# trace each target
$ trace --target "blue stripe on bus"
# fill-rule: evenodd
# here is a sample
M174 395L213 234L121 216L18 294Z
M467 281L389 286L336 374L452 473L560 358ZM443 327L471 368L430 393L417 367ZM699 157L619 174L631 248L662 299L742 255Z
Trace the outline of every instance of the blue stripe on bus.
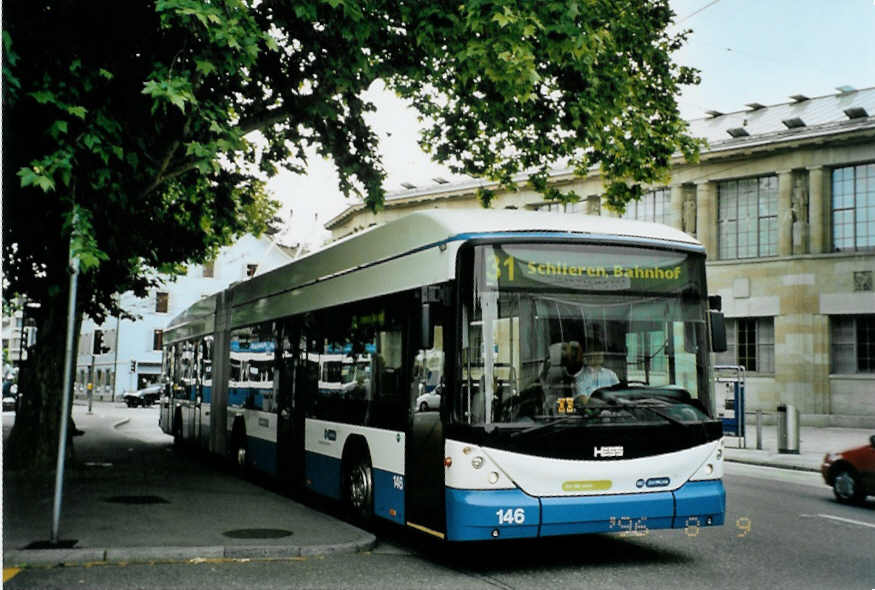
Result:
M447 519L447 540L458 541L614 532L644 535L647 530L712 526L723 525L725 518L725 490L721 480L688 482L676 491L594 496L554 497L533 498L520 490L464 490L448 488L446 497Z
M674 497L670 491L633 494L542 498L542 520L541 535L545 536L609 532L641 531L648 529L671 528L674 514Z
M722 525L725 519L725 490L722 480L709 480L705 481L690 481L674 492L676 503L676 510L674 528L684 528L691 526Z
M405 497L404 490L405 481L403 476L392 472L374 468L373 473L374 497L374 514L400 524L406 523L404 516Z
M212 386L208 386L204 385L202 390L203 392L203 403L211 403L212 393Z
M447 539L452 541L473 540L485 540L494 538L493 531L498 531L498 538L521 538L538 536L540 509L538 499L528 495L518 489L504 490L465 490L448 488L446 497Z
M263 439L251 436L247 436L247 459L250 465L259 470L272 475L277 475L277 452L276 443Z
M335 458L308 451L305 454L305 474L308 487L314 491L337 500L340 500L341 478L341 460Z

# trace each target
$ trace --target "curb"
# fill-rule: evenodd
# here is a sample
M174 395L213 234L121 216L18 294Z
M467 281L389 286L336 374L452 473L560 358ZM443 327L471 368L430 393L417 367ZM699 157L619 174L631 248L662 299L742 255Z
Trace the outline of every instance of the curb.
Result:
M222 559L284 559L332 554L359 553L370 551L376 544L376 536L368 534L355 541L335 544L308 545L217 546L195 547L148 547L76 549L18 550L6 552L3 556L3 568L16 567L22 568L37 567L80 566L104 564L164 562L193 562Z
M122 426L130 422L130 418L125 418L113 424L113 429L117 429Z
M816 473L820 473L820 469L803 466L788 464L784 464L776 462L765 461L753 459L735 458L730 458L729 456L725 456L725 461L730 462L774 468L786 469L790 470Z

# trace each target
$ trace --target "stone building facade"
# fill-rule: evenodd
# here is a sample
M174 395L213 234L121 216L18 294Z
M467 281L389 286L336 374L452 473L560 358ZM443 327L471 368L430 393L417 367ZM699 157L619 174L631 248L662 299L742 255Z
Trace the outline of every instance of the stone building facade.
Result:
M623 216L670 224L697 237L707 249L710 293L722 295L731 349L717 358L718 363L746 366L748 411L774 412L781 402L798 407L806 424L875 427L875 124L875 88L856 90L841 88L837 94L813 98L797 95L790 102L768 107L752 102L746 110L725 114L710 111L708 118L690 121L691 133L709 141L697 164L673 161L670 185L650 187L639 202L630 204ZM423 208L477 208L476 189L490 183L471 181L411 189L388 195L384 210L375 215L360 205L353 205L325 225L336 239ZM603 183L597 171L581 179L568 170L555 170L551 182L582 196L579 202L564 208L566 213L617 216L602 204ZM544 201L541 195L524 187L516 192L498 192L492 204L493 208L564 209L561 205Z

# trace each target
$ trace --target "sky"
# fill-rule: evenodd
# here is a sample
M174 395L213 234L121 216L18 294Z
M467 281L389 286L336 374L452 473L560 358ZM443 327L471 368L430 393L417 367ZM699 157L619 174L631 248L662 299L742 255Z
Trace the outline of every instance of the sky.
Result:
M692 29L688 42L675 56L675 62L700 69L701 85L685 88L677 100L681 113L685 119L703 118L708 109L727 113L746 109L745 103L757 102L768 106L788 102L790 95L799 94L814 97L835 93L838 86L848 85L859 89L875 86L875 0L669 0L677 16L675 30ZM317 245L329 235L322 225L356 202L342 197L337 188L337 177L331 162L314 155L310 159L309 173L304 177L283 172L269 182L268 186L283 204L282 216L288 227L279 237L281 242ZM441 177L451 181L464 179L431 162L416 144L418 125L415 112L392 94L376 86L369 93L379 110L369 119L380 137L383 162L388 175L385 188L390 193L401 190L403 181L420 186L434 185L433 177Z

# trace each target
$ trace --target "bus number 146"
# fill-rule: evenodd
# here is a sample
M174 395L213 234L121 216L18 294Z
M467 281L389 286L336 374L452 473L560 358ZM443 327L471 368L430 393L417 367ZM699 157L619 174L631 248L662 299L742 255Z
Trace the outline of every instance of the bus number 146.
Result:
M525 512L523 508L514 509L508 508L506 509L499 509L496 513L499 524L523 524L525 521Z

